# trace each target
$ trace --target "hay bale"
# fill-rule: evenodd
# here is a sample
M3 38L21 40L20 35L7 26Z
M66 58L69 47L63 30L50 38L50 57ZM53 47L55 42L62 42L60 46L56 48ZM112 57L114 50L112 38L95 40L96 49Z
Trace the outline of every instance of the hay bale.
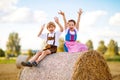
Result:
M100 54L95 51L89 51L91 52L77 53L61 53L48 55L46 58L41 61L37 67L33 67L29 68L30 67L25 67L22 71L19 77L19 80L101 80L99 79L106 80L112 80L109 78L111 75L108 68L107 64L106 64L104 59ZM91 78L96 76L93 76L97 74L102 73L103 71L105 73L100 75L96 78ZM104 67L99 67L100 65L97 65L100 63L102 65L103 63L104 65ZM81 75L85 75L85 77L81 77ZM98 67L98 68L97 70L95 67ZM103 74L108 74L110 75L105 75ZM89 66L86 64L89 63ZM104 79L102 78L99 77L104 77ZM102 71L101 73L98 71ZM93 73L89 73L91 72L95 72ZM96 58L93 57L96 56ZM91 66L90 67L90 68L87 67ZM96 69L93 69L94 67ZM78 72L80 71L81 73ZM86 72L87 71L88 71L90 72ZM99 59L96 59L97 58ZM87 61L84 61L85 60ZM91 70L88 70L89 69Z
M74 71L72 76L72 80L112 80L112 76L111 74L108 66L102 55L101 56L98 52L94 51L90 51L85 53L84 54L79 56L78 61L77 59L76 63L74 67Z
M29 57L28 55L19 55L16 60L16 67L19 69L23 67L21 64L22 61L24 61L24 62L28 61Z

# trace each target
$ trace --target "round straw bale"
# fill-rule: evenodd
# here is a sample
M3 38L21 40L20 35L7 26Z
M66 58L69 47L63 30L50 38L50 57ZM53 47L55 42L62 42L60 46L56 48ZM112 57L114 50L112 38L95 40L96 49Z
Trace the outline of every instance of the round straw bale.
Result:
M74 68L73 72L74 71L72 76L72 80L112 80L112 76L110 72L109 68L105 60L102 55L101 56L98 52L94 51L90 51L85 53L81 55L80 55L75 64Z
M21 64L22 61L26 62L28 60L29 56L27 55L19 55L16 60L16 67L19 69L23 67Z
M19 80L73 80L71 79L76 80L101 80L99 79L104 80L111 80L111 75L108 68L107 64L105 62L104 58L101 56L95 51L89 51L91 52L75 53L68 53L62 52L64 53L53 54L49 55L42 60L38 65L37 67L24 67L24 68L19 76ZM105 72L101 75L98 73L102 73L100 72L99 71ZM90 67L89 69L87 63L89 63ZM100 64L105 67L99 67L101 65L98 64ZM85 75L85 77L81 77L81 75ZM94 58L94 56L100 56L98 57ZM97 75L95 74L99 74L98 75L97 79L96 77ZM103 74L106 73L104 74L108 74L110 75L105 75ZM82 71L80 74L79 71ZM100 77L104 77L105 78L100 78ZM98 68L97 70L96 67L98 67ZM89 62L86 62L87 60ZM87 70L90 69L92 70ZM90 72L85 72L88 71ZM89 73L92 72L94 73ZM94 77L95 77L95 78L91 78ZM97 59L95 58L99 58ZM79 61L80 59L80 63ZM85 59L86 61L84 61ZM87 57L84 57L85 56ZM99 59L100 58L100 61Z

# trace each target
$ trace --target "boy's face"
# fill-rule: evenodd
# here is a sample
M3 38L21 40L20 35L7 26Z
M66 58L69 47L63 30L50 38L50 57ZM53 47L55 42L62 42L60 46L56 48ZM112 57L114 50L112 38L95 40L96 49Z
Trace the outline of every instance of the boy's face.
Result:
M55 27L56 26L51 25L47 28L48 30L48 31L52 33L53 31L54 33Z
M74 29L75 25L74 22L68 22L68 24L67 24L70 29Z

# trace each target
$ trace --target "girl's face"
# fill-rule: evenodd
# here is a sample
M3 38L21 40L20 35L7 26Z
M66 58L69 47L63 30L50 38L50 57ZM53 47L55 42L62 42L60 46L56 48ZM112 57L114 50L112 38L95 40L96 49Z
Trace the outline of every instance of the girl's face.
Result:
M47 28L48 30L48 31L52 33L53 31L54 33L55 27L56 26L51 25Z
M67 24L70 29L74 29L75 25L74 22L68 22L68 24Z

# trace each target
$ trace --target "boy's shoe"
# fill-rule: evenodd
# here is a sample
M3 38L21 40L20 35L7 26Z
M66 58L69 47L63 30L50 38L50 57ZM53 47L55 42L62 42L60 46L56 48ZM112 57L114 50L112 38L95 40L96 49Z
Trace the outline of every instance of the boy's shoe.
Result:
M29 62L21 62L21 63L23 66L32 67L32 64Z
M35 62L32 62L32 65L36 67L38 65L37 62L33 61Z

